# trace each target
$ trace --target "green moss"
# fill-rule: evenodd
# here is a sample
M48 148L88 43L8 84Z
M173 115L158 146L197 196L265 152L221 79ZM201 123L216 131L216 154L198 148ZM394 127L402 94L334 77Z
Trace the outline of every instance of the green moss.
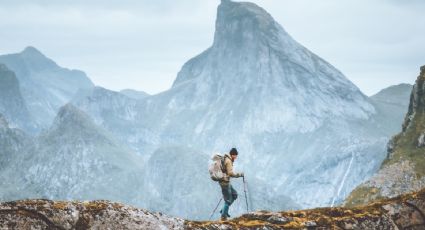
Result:
M382 167L393 164L399 162L403 160L408 160L414 164L415 172L419 178L425 176L425 147L418 148L418 139L421 134L425 132L425 113L422 111L418 111L415 115L408 129L404 132L394 137L394 143L395 147L391 158L384 161Z

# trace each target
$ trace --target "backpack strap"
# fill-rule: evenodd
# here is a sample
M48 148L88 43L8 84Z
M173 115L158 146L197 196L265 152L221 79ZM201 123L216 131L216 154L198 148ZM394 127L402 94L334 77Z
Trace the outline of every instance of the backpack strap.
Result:
M223 156L221 160L221 169L223 173L227 174L225 166L225 160L226 156Z

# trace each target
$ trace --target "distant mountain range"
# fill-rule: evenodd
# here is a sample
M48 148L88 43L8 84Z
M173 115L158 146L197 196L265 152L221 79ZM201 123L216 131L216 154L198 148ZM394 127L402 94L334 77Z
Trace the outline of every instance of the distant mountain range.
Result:
M39 197L53 199L106 199L141 205L135 198L140 194L136 188L142 187L143 175L143 167L139 156L124 147L107 132L94 124L88 116L69 103L60 109L51 127L39 136L22 151L7 151L11 159L7 162L7 166L0 170L0 175L8 179L2 180L2 188L9 187L9 190L15 189L14 193L0 193L0 199L5 200ZM13 132L6 128L7 132L12 133L9 137L13 138ZM7 187L7 183L15 185Z
M19 82L21 94L25 101L28 110L32 117L35 129L24 127L20 127L27 131L35 133L50 126L60 107L67 103L80 88L90 88L94 85L84 72L76 70L70 70L59 66L53 61L45 56L33 47L28 47L20 53L4 55L0 55L0 63L4 64L15 73Z

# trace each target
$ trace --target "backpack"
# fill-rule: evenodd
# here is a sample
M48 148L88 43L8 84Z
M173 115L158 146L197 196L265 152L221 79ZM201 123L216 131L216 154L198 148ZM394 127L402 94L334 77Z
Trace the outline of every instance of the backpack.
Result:
M225 177L226 176L225 169L224 165L225 157L218 154L215 154L211 159L212 161L209 166L209 172L212 180L215 181L222 181Z

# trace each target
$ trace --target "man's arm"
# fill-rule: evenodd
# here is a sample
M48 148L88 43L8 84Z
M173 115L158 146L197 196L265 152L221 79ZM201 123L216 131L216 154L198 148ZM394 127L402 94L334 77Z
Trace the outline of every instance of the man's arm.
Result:
M234 173L233 170L233 166L231 160L227 158L225 163L227 175L230 177L242 177L243 175L243 173Z

